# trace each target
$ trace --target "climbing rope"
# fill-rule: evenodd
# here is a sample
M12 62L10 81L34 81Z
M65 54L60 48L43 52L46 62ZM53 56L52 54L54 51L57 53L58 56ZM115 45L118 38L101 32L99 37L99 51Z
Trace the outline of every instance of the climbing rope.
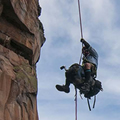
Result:
M79 17L79 22L81 35L81 38L83 38L83 33L82 26L82 22L81 13L80 0L78 0L78 5ZM79 63L80 64L81 64L82 56L82 51L81 53ZM82 46L83 48L83 44L82 42Z
M79 66L81 64L82 56L82 51L81 53L79 62ZM82 44L82 49L83 47L83 42Z
M83 34L82 27L82 23L81 12L80 1L78 0L78 4L79 16L80 28L81 34L81 38L83 38Z
M75 86L75 120L77 120L77 88Z
M79 16L80 28L81 34L81 38L83 38L82 24L81 14L80 1L78 0L78 4ZM77 120L77 88L75 86L75 120ZM81 53L79 63L80 64L81 64L82 56L82 51ZM82 46L83 48L83 43Z

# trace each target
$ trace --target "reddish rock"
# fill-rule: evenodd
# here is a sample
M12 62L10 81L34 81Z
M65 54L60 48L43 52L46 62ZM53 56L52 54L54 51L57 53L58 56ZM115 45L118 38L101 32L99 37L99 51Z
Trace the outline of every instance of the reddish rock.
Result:
M41 47L45 41L44 34L44 32L42 24L38 18L40 14L40 8L37 0L0 0L0 120L38 120L37 107L37 102L36 98L37 94L37 84L36 67L36 63L39 59L40 55L40 51Z

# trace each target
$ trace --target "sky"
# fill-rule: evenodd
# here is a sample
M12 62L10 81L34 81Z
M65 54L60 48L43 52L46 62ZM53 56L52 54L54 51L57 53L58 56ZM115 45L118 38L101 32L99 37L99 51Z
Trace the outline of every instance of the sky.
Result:
M57 91L55 87L56 83L62 85L65 83L65 79L64 70L60 70L61 65L65 65L67 69L71 65L75 63L79 63L81 52L82 45L80 41L81 36L80 31L79 19L78 6L78 0L39 0L40 5L42 9L41 15L39 18L43 24L44 28L44 32L46 39L46 41L41 49L41 54L39 62L37 64L38 91L37 100L38 115L40 120L75 120L75 103L74 98L75 92L73 84L70 87L70 93L66 93ZM120 15L119 13L120 9L119 4L120 6L120 0L80 0L81 6L82 25L83 31L83 38L90 43L91 46L98 52L99 58L98 72L97 79L101 81L103 88L103 92L101 92L97 95L97 99L95 109L92 109L92 111L89 111L86 98L81 99L78 93L78 108L77 112L78 116L78 120L120 120L120 68L119 70L120 62ZM93 97L90 101L91 107L93 103Z

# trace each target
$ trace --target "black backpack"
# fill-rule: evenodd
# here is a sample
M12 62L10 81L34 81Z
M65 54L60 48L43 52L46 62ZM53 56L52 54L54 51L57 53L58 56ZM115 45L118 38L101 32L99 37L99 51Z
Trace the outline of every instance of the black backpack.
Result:
M95 78L91 76L91 80L92 84L88 83L84 84L85 83L84 80L85 82L85 77L84 70L82 66L76 63L72 65L71 65L68 70L67 69L65 73L66 79L67 79L73 84L74 84L75 87L79 89L81 94L84 94L84 97L89 98L89 99L94 96L98 94L100 91L101 89L102 91L102 85L100 81L95 79ZM89 85L90 86L90 90L89 91L85 89L83 91L82 87L86 85Z

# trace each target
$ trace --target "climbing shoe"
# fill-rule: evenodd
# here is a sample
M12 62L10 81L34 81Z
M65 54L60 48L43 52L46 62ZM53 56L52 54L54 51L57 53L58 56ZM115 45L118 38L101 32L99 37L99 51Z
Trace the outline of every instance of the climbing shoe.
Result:
M62 92L69 93L70 91L70 90L69 86L64 85L60 86L62 85L56 85L56 89L59 91L64 91Z

